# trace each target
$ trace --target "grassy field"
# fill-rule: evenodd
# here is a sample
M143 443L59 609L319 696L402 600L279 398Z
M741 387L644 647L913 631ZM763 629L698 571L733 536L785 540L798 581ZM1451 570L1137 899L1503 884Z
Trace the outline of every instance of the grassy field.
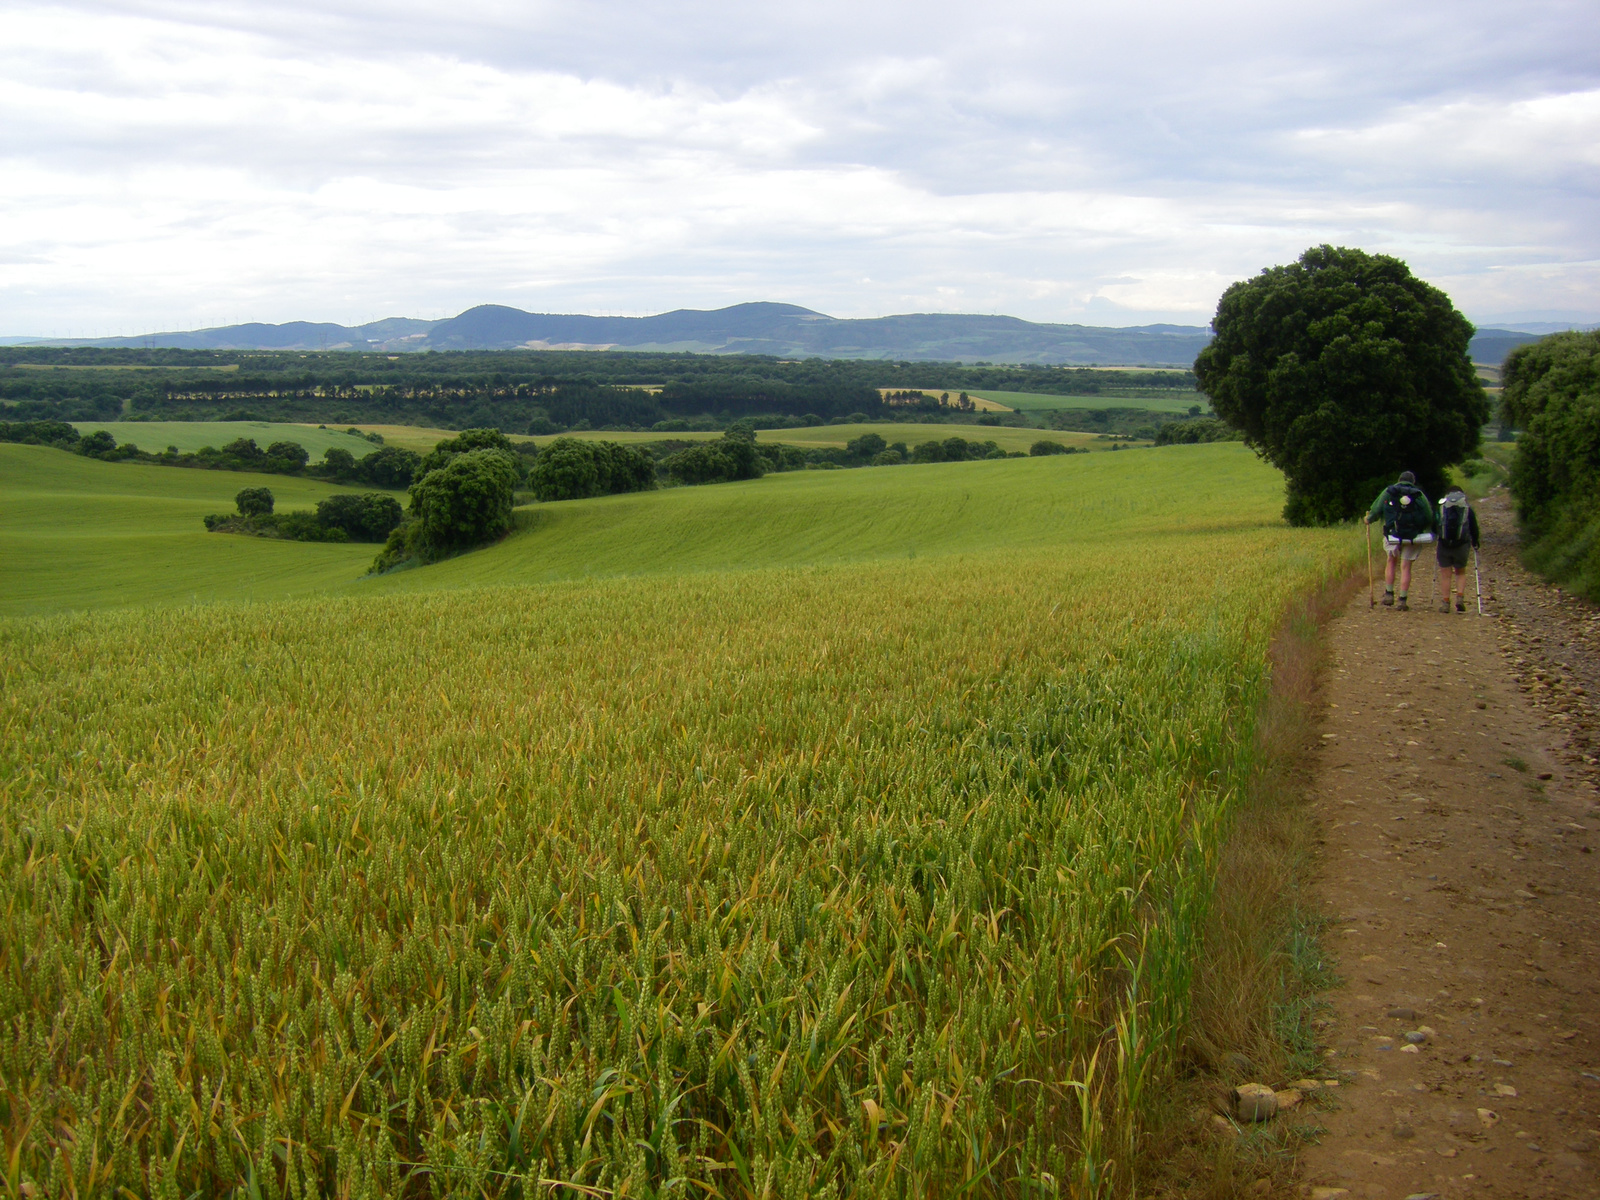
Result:
M1233 797L1247 781L1270 638L1287 603L1347 565L1349 534L1285 529L1280 478L1234 445L772 477L758 481L540 506L525 529L490 550L380 579L355 596L0 620L0 876L0 1120L8 1190L37 1194L427 1196L1105 1196L1134 1182L1144 1114L1175 1072L1212 871ZM112 481L99 492L113 505L137 469L60 457ZM615 575L529 585L547 573Z
M1193 533L1258 529L1263 516L1249 507L1227 515L1227 497L1274 486L1275 476L1240 446L1223 449L1181 447L1047 458L779 474L746 483L670 489L519 509L519 529L506 542L477 554L364 582L362 594L629 576L810 566L1042 550L1135 536L1129 554L1162 553L1162 545Z
M94 461L49 448L0 444L0 614L13 615L132 605L271 598L319 593L344 585L367 568L376 549L369 545L300 543L207 533L200 521L208 513L233 511L236 492L249 485L271 488L280 512L314 507L316 501L347 488L290 477Z
M1176 413L1186 412L1191 405L1200 404L1203 410L1209 408L1209 399L1198 392L1161 389L1130 389L1087 396L1067 396L1005 391L985 391L986 397L1009 408L1026 412L1068 409L1095 409L1119 407L1137 408Z
M884 422L759 431L758 441L787 443L805 448L822 447L844 448L849 441L869 433L876 433L888 443L903 442L912 447L927 441L942 441L953 436L979 442L993 441L1005 451L1027 451L1035 441L1048 440L1071 446L1086 446L1095 443L1094 435L1008 427L937 423L907 423Z
M320 460L329 448L337 447L346 449L358 458L378 448L374 443L340 430L322 429L315 426L246 421L218 422L155 421L145 422L89 422L72 422L84 435L102 429L112 433L119 445L131 441L143 451L159 452L174 444L180 452L193 452L207 446L218 448L239 438L253 438L263 450L273 442L284 440L295 441L305 447L314 461Z
M952 401L958 398L964 389L925 389L882 387L877 389L882 396L887 396L893 393L916 392L936 400L942 395L947 395ZM1009 406L987 399L988 393L982 395L967 389L968 396L978 411L1009 411Z

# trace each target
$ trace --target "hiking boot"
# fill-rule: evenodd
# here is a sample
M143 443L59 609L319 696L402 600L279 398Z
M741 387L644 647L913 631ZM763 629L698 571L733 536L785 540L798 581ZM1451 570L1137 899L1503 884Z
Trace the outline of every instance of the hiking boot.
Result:
M1455 611L1458 613L1464 613L1467 611L1467 607L1463 599L1457 599L1455 606Z
M1449 613L1451 608L1450 602L1448 600L1440 601L1439 610L1442 613Z
M1393 591L1385 591L1383 598L1381 602L1385 606L1393 606L1395 603L1395 597Z
M1397 600L1395 604L1396 611L1408 611L1408 602L1406 596L1400 596Z

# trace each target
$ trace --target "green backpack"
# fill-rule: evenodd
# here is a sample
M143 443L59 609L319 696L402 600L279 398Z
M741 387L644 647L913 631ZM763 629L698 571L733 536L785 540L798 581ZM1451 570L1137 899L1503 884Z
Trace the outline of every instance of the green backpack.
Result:
M1429 531L1430 522L1426 508L1426 498L1423 492L1412 484L1396 483L1386 488L1384 504L1384 535L1400 541L1413 541Z

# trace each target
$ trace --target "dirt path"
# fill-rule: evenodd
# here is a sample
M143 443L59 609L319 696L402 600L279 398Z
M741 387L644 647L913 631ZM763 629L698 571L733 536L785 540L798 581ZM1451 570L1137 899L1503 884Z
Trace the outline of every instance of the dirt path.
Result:
M1329 629L1334 660L1325 691L1327 709L1315 796L1324 837L1322 895L1333 924L1325 937L1346 985L1332 995L1324 1078L1341 1080L1335 1105L1311 1114L1327 1131L1302 1160L1305 1195L1381 1200L1415 1197L1600 1197L1600 852L1600 772L1596 768L1596 697L1600 697L1600 613L1526 577L1515 561L1513 523L1503 496L1482 504L1485 617L1438 613L1431 558L1425 557L1410 613L1368 607L1364 594Z

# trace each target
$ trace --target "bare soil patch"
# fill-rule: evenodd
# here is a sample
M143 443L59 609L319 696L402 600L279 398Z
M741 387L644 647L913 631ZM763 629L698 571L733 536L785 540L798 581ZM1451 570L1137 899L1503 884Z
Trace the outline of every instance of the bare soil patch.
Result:
M1600 1195L1600 984L1600 775L1596 762L1596 696L1600 694L1600 612L1526 575L1516 561L1515 524L1503 494L1482 503L1484 616L1438 613L1431 560L1423 559L1410 613L1370 607L1361 595L1327 629L1332 661L1324 686L1325 726L1315 761L1314 805L1321 824L1326 941L1346 984L1328 998L1324 1078L1338 1079L1337 1099L1308 1114L1325 1132L1301 1158L1303 1195L1370 1200L1416 1197L1590 1197Z

